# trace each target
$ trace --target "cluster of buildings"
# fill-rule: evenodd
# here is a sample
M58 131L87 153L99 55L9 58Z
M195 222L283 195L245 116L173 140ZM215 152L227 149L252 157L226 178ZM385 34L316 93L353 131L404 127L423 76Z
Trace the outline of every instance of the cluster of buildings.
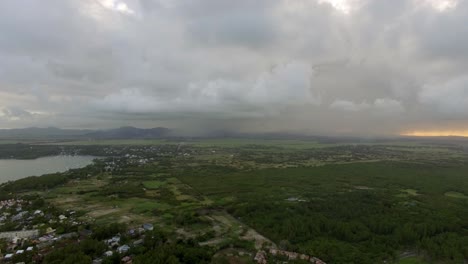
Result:
M273 256L282 256L288 258L288 260L301 260L309 262L315 264L326 264L325 262L315 257L310 256L305 254L275 249L271 248L268 253ZM263 250L261 250L256 253L254 259L258 264L267 264L268 262L267 252Z
M26 252L24 251L28 252L32 252L34 248L31 245L29 248L28 246L26 250L18 250L17 249L16 253L10 253L6 254L3 258L4 261L8 261L12 259L15 254L18 255L23 254ZM1 252L0 255L0 260L2 256L1 257Z
M60 247L62 241L66 241L66 244L75 243L90 237L93 231L85 229L78 232L73 232L62 234L56 234L56 230L48 227L47 230L41 232L37 229L5 232L0 232L0 240L7 241L8 247L0 251L0 263L11 263L15 256L29 253L34 254L35 259L40 259L56 248ZM98 264L102 263L104 258L111 257L115 254L122 256L121 263L128 264L132 264L132 257L127 254L131 248L144 244L145 233L153 230L153 224L147 223L139 227L130 229L126 233L130 239L125 239L126 243L122 243L122 238L121 234L115 234L114 236L103 241L107 245L107 250L103 253L101 258L97 258L93 260L93 264Z
M23 209L32 203L21 199L9 199L5 200L0 201L0 229L2 229L1 227L8 224L18 226L23 225L26 223L31 222L31 220L39 214L43 212L39 211L31 214L27 209Z
M15 256L37 251L45 250L51 246L57 241L74 236L74 234L66 234L56 235L55 229L52 229L52 227L62 226L77 227L84 223L76 220L74 216L74 211L61 212L54 210L48 213L48 209L43 210L35 208L30 201L19 199L0 200L0 240L2 241L0 249L0 260L8 261Z
M284 256L288 257L289 260L303 260L311 262L309 263L320 264L326 264L325 262L315 257L314 257L307 255L294 252L287 251L275 249L270 249L269 252L271 255L276 256Z
M133 260L131 255L126 255L130 250L133 247L139 246L143 244L145 235L145 232L150 231L154 229L153 225L149 223L146 223L141 226L137 228L132 228L127 231L127 235L131 238L131 242L128 242L124 244L120 242L122 242L121 235L117 234L110 238L104 241L108 247L107 251L103 253L103 258L99 258L93 259L93 264L101 264L104 257L111 257L115 254L123 255L123 258L121 259L121 263L128 264L132 264Z
M24 200L20 199L7 199L9 200L4 200L0 201L0 210L4 208L8 208L13 207L19 205L21 206L22 204L27 203Z
M104 170L107 172L114 172L122 170L122 166L129 165L144 165L154 161L156 159L152 158L145 158L135 155L126 154L124 157L120 158L115 158L107 160L104 165Z

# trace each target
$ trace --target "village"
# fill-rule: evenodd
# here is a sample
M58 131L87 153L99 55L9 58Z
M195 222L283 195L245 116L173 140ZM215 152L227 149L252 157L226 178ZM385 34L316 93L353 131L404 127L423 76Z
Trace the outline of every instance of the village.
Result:
M103 251L92 259L92 264L101 264L105 259L118 258L120 263L131 264L134 256L132 250L145 243L145 237L153 231L154 227L150 222L135 227L121 226L93 232L93 229L89 223L78 220L79 216L76 212L71 210L61 211L36 201L21 199L9 199L0 201L0 236L0 260L4 263L41 263L45 257L52 252L69 245L78 245L84 241L92 239L99 239L100 245L97 250ZM274 244L266 247L260 245L256 254L246 254L254 257L252 261L259 264L266 264L271 257L286 260L302 260L316 264L326 264L320 259L303 254L288 251L278 250Z
M93 233L91 230L84 228L90 224L78 221L74 211L59 212L55 210L46 210L34 209L33 202L19 199L0 200L0 240L0 259L5 263L29 263L29 261L40 262L43 257L55 249L67 244L77 243L91 237ZM129 228L125 234L117 233L102 241L107 247L100 258L93 259L93 264L100 264L104 258L118 254L122 256L121 263L132 263L132 258L126 255L130 248L142 244L145 237L145 233L153 230L153 224L146 223L142 225L134 228ZM8 227L13 227L14 231L4 231ZM72 230L72 232L65 232Z

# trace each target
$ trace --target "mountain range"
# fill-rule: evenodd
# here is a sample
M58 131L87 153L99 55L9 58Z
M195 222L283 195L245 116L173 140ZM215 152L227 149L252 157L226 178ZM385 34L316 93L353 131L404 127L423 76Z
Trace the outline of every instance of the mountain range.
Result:
M114 129L101 130L75 129L64 129L53 127L41 128L35 127L16 129L0 129L0 139L133 139L137 138L146 139L169 137L171 133L170 129L162 127L151 128L147 129L128 126Z

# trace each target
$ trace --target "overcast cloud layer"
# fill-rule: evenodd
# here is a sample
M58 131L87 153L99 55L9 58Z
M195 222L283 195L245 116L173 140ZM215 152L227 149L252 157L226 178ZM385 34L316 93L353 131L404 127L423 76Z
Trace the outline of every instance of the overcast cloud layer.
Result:
M102 128L129 125L144 127L164 126L198 132L223 129L247 132L284 131L314 134L393 135L418 130L468 130L468 1L454 0L224 0L2 0L0 7L0 127L51 126L82 128Z

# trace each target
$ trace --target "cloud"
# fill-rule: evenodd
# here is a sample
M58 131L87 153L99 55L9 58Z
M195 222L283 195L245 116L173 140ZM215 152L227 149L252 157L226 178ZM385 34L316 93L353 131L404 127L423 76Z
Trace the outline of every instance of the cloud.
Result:
M135 11L130 8L129 7L124 1L110 0L98 0L98 1L103 7L123 14L130 15L134 15L135 13Z
M331 103L330 108L347 112L355 112L369 109L372 106L365 102L364 102L357 104L351 101L339 99Z
M182 19L187 24L186 31L190 38L200 45L205 47L222 46L239 46L247 48L262 48L276 42L276 37L279 37L274 18L273 10L278 2L277 0L263 0L251 1L243 0L235 1L201 0L192 0L194 1L179 2L175 6L175 11L183 16Z
M395 133L417 127L452 126L468 122L466 84L468 33L468 1L402 0L387 1L365 0L188 0L111 0L49 1L17 0L0 2L0 110L0 127L43 125L75 127L91 127L128 125L153 126L156 121L175 126L197 126L201 124L243 130L296 130L328 134L339 131L356 133ZM21 116L18 108L30 113Z
M2 109L1 114L1 116L5 119L9 120L14 121L25 119L29 119L33 117L33 114L19 107L13 106L9 106L11 107L6 107Z
M374 101L374 108L379 111L386 114L400 114L405 111L404 107L403 107L402 103L396 100L387 98L379 98Z
M425 84L419 94L419 102L431 107L435 107L440 113L451 116L456 115L461 115L468 116L468 77L466 75L447 80L446 82L442 82L431 84Z
M253 80L239 81L219 78L205 82L195 83L189 83L186 94L170 98L145 94L139 88L123 89L118 92L107 95L103 98L94 101L93 105L98 109L123 113L191 112L225 112L240 111L250 115L249 111L256 112L262 112L264 107L282 105L311 104L316 105L320 104L320 95L312 90L310 80L314 76L310 65L297 62L293 62L275 66L269 71L260 73L258 77Z
M248 92L248 96L254 103L258 102L271 103L305 103L320 104L321 99L316 87L312 87L310 79L313 78L313 71L311 65L305 63L294 62L276 66L269 72L262 73L257 79L251 90Z
M441 12L448 11L448 10L456 8L456 5L457 7L459 1L457 0L422 0L424 1L419 1L421 2L428 5L437 10Z
M357 103L350 101L338 99L331 103L330 106L331 109L349 112L371 111L374 114L400 114L405 111L404 107L403 107L402 103L396 100L388 98L377 98L372 104L366 103L368 102Z
M153 112L157 110L160 106L158 101L154 98L148 96L144 96L138 89L124 89L116 93L106 95L103 99L94 101L93 103L98 110L111 111L115 112L130 113L142 113Z

